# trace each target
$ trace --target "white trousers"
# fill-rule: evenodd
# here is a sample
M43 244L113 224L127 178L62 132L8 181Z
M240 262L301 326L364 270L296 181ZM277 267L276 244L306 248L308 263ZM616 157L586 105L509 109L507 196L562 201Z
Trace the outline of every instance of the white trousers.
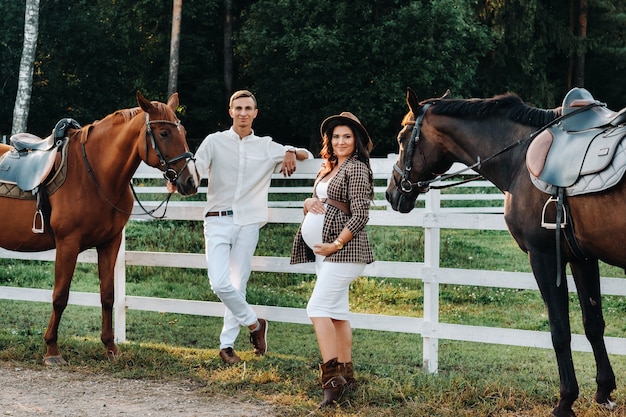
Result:
M207 267L207 271L212 289L226 307L223 326L220 337L220 349L233 347L240 330L240 326L249 326L257 323L257 316L246 300L246 287L250 276L252 259L259 237L259 224L243 225L234 225L232 216L215 217L204 218L204 231Z
M316 271L317 279L311 296L307 305L307 313L309 317L328 317L338 320L348 320L349 308L349 287L351 282L362 273L366 265L365 263L344 263L324 262L324 256L316 255Z

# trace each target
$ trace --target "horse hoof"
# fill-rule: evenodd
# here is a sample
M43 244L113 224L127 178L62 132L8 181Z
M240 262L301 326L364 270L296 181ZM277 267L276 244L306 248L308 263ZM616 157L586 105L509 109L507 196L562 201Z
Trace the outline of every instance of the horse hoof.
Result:
M119 349L115 349L117 350L107 350L106 353L107 358L112 362L116 362L121 353Z
M616 402L612 401L609 397L605 402L599 403L598 404L604 408L611 410L615 409L616 405Z
M45 357L43 361L44 365L49 366L56 366L67 365L67 363L64 358L60 355L56 355L58 356L51 356Z

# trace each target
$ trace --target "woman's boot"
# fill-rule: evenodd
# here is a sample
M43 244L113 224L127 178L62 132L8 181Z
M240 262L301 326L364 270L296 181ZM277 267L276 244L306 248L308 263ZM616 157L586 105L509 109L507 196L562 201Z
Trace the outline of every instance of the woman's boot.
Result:
M334 358L320 365L321 377L321 384L323 391L323 399L318 407L322 408L337 402L343 396L346 385L346 381L341 374L341 368L336 358Z
M356 390L357 383L354 377L354 370L352 362L346 362L344 363L340 363L340 373L346 381L345 394L347 394Z

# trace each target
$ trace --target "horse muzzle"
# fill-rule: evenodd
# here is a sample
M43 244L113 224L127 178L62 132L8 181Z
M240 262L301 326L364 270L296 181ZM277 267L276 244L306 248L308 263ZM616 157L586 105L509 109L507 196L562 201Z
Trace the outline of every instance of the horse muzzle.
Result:
M415 207L415 203L416 199L410 197L401 192L397 189L393 189L391 190L387 190L385 194L387 200L391 205L392 209L401 213L408 213Z
M181 171L177 172L171 169L166 170L163 174L166 179L176 186L178 193L184 196L195 195L200 184L200 179L197 173L196 167L193 159L189 159Z

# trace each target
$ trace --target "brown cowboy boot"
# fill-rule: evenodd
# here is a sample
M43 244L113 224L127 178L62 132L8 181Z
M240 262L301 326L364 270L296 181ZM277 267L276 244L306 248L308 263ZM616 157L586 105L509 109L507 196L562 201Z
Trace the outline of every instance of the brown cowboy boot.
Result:
M344 393L346 384L346 381L340 373L340 364L338 363L336 357L320 365L321 377L321 384L323 391L323 400L317 407L322 408L333 404L340 400Z
M346 381L345 394L355 391L357 386L357 382L354 376L354 370L352 362L347 362L343 363L339 363L340 367L340 373Z

